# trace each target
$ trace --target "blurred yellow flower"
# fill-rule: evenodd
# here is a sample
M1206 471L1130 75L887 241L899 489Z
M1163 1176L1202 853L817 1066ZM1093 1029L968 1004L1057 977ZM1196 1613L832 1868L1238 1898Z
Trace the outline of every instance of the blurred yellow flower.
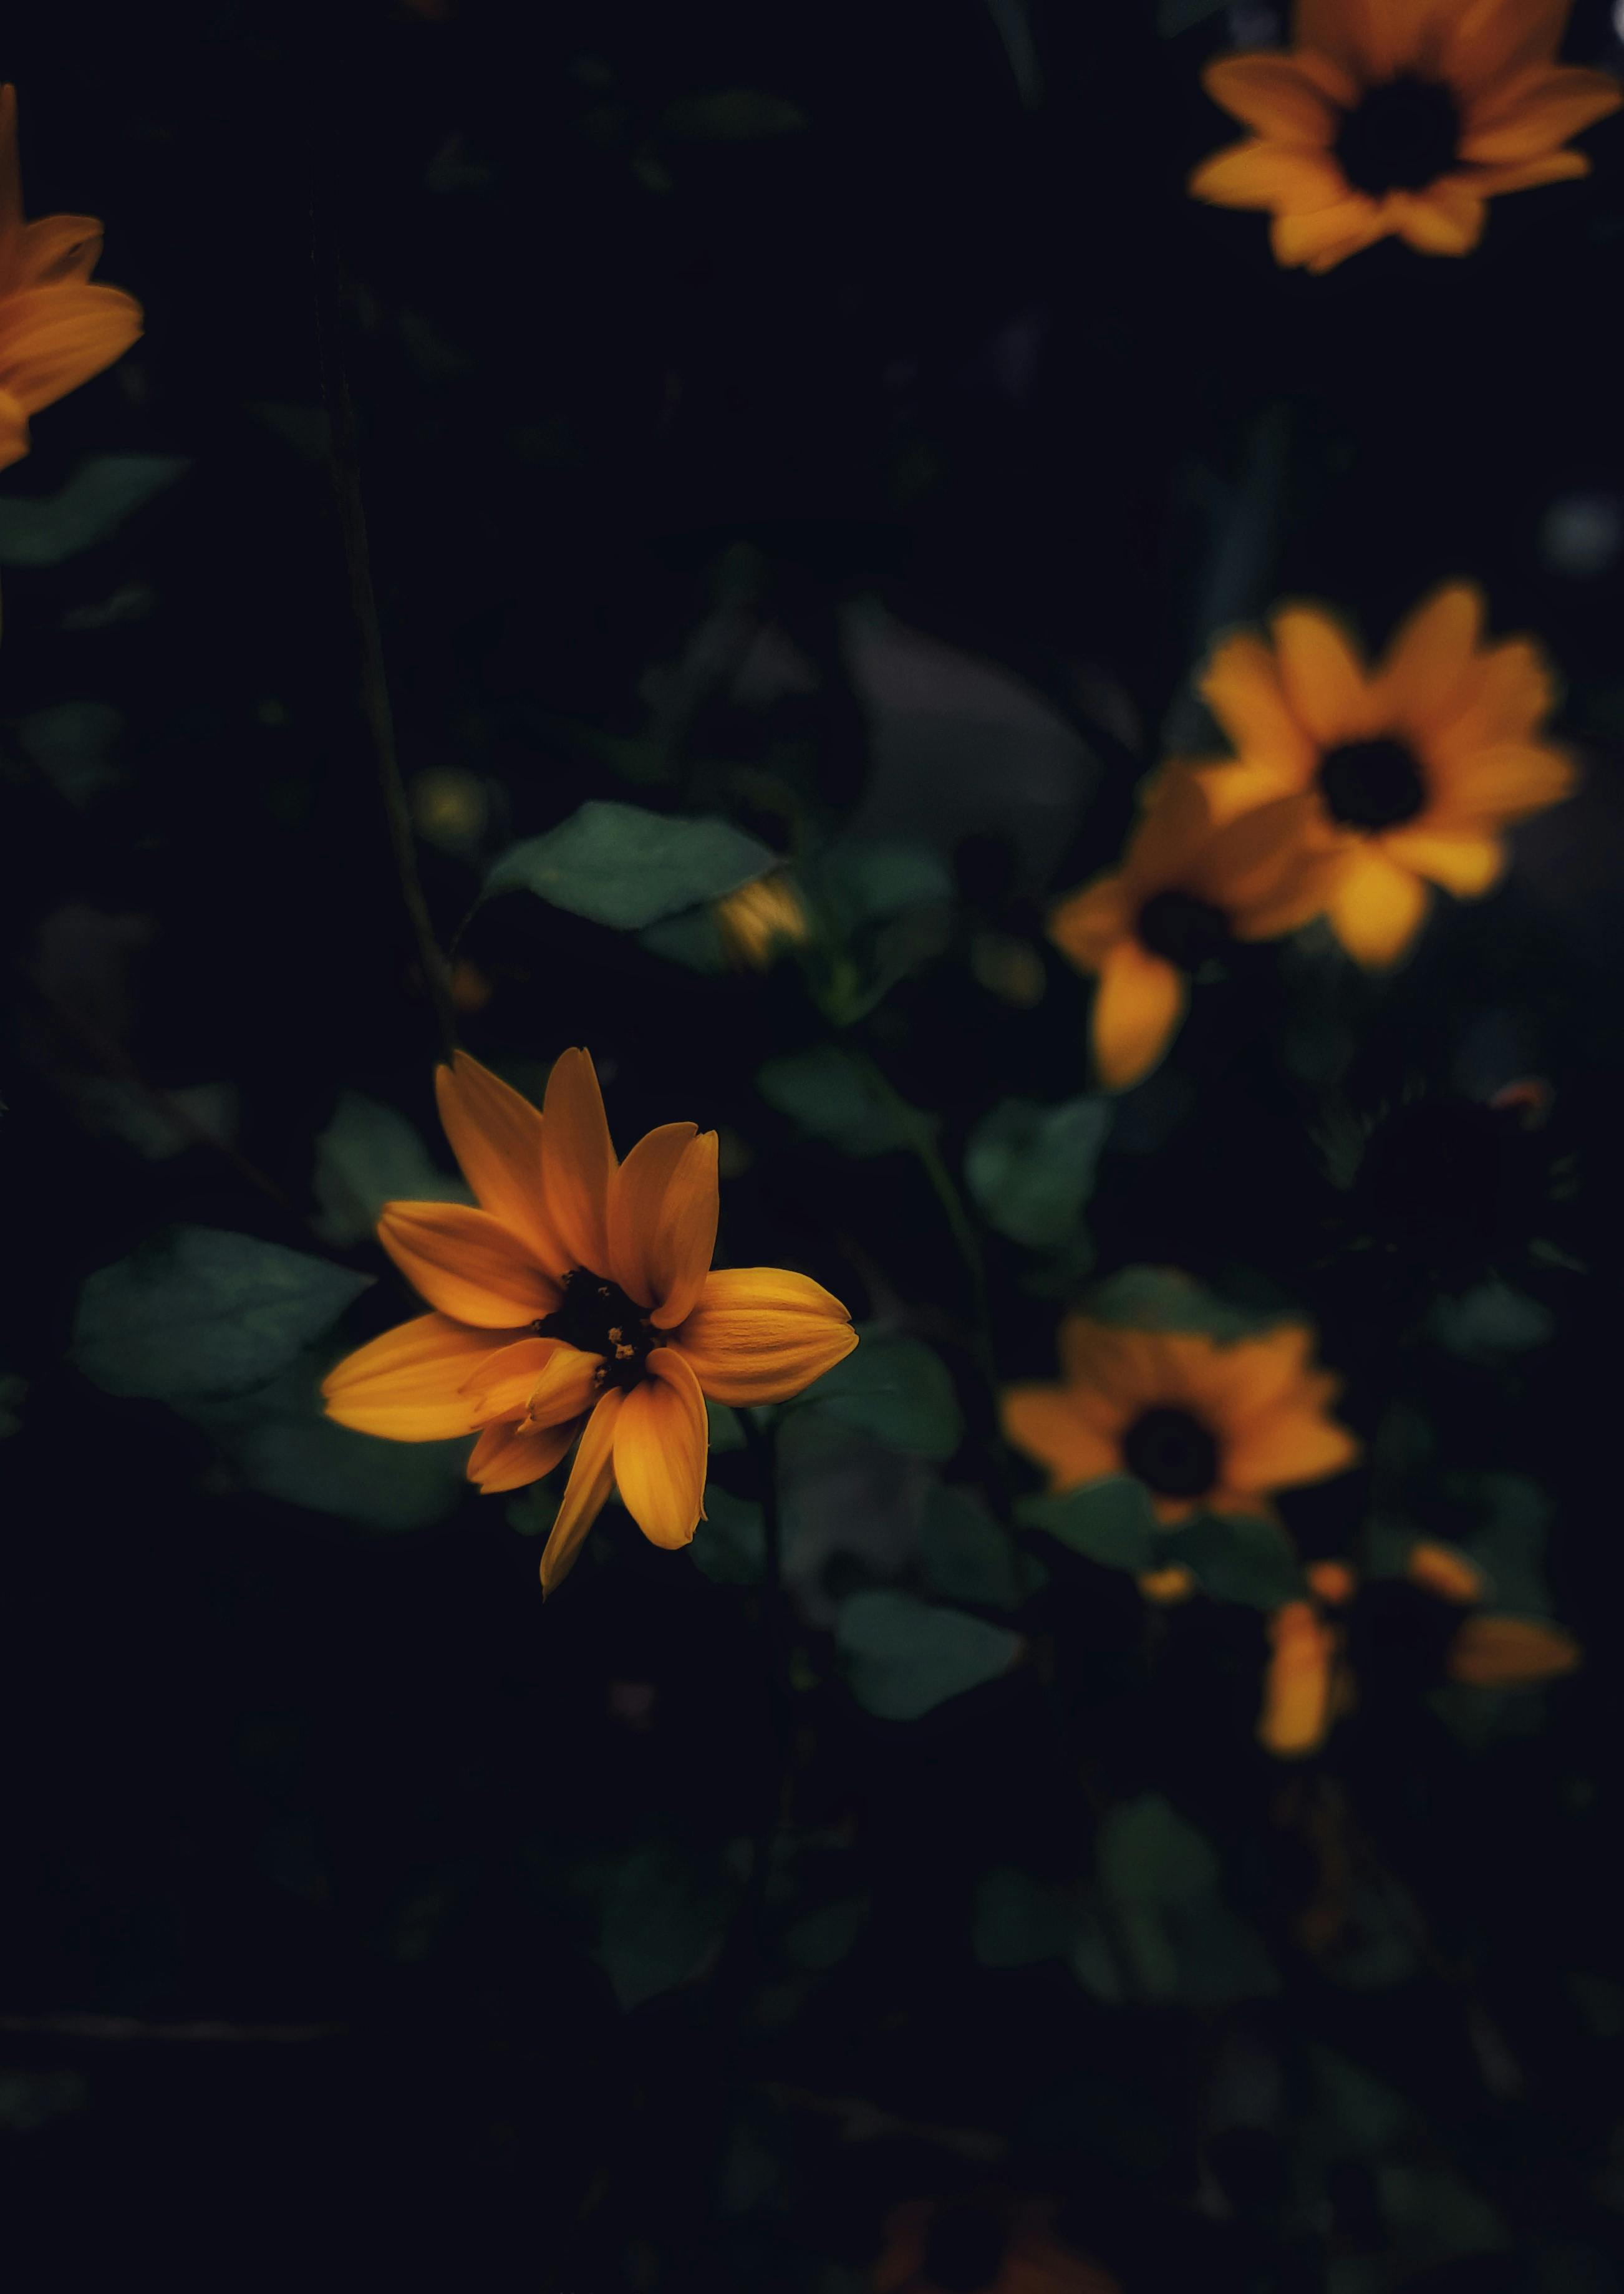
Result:
M24 222L18 155L15 90L0 86L0 468L21 460L29 451L28 417L111 365L142 332L142 311L134 297L113 287L88 282L102 247L102 225L94 218L63 215Z
M1407 1563L1407 1574L1411 1581L1443 1599L1467 1607L1482 1600L1485 1588L1482 1573L1460 1550L1432 1540L1420 1540L1411 1548Z
M1139 1574L1137 1581L1142 1597L1157 1606L1173 1606L1191 1598L1197 1590L1197 1582L1191 1571L1184 1565L1174 1563Z
M1611 75L1555 61L1571 0L1296 0L1294 49L1219 58L1203 74L1209 94L1253 134L1206 159L1190 178L1192 194L1216 205L1270 211L1273 252L1279 264L1322 273L1384 237L1396 234L1421 254L1463 256L1482 238L1489 196L1587 175L1591 163L1565 140L1618 108L1622 93Z
M1449 1679L1475 1688L1517 1688L1535 1686L1576 1671L1583 1659L1578 1643L1560 1627L1536 1618L1480 1612L1467 1618L1453 1639L1445 1662Z
M1551 676L1538 649L1527 639L1482 643L1483 598L1472 584L1444 586L1412 613L1373 671L1331 614L1308 605L1286 606L1272 615L1272 645L1248 632L1228 637L1213 651L1199 687L1236 752L1232 760L1197 768L1216 818L1231 822L1294 794L1312 795L1320 839L1335 861L1325 905L1336 933L1358 961L1374 967L1396 961L1421 928L1433 883L1466 899L1490 891L1505 867L1505 827L1568 796L1577 777L1570 759L1539 736L1554 699Z
M804 944L810 936L810 923L802 898L788 872L778 871L749 883L714 904L712 914L730 960L736 966L765 970L784 948Z
M1061 1323L1059 1338L1063 1382L1007 1387L1002 1398L1003 1423L1011 1442L1049 1469L1052 1488L1062 1491L1111 1474L1133 1474L1147 1487L1158 1519L1172 1524L1201 1512L1266 1513L1268 1492L1327 1479L1354 1463L1360 1452L1355 1437L1326 1413L1338 1381L1310 1366L1311 1333L1295 1323L1223 1346L1203 1335L1135 1330L1070 1314Z
M579 1447L540 1566L545 1592L562 1581L613 1487L652 1542L675 1548L690 1542L702 1512L709 1451L705 1398L740 1406L784 1401L845 1356L857 1342L845 1307L809 1277L773 1268L710 1269L718 1219L717 1136L686 1122L659 1127L617 1162L590 1056L570 1049L554 1063L541 1111L465 1053L436 1074L442 1121L479 1208L439 1202L390 1202L380 1217L378 1239L434 1311L382 1336L337 1364L322 1387L329 1414L343 1425L396 1440L429 1441L479 1431L467 1474L484 1492L513 1491L549 1472L580 1436Z
M1327 1736L1336 1709L1336 1657L1340 1636L1322 1620L1311 1601L1299 1600L1284 1604L1269 1620L1270 1656L1265 1673L1263 1707L1257 1727L1258 1740L1279 1757L1301 1757L1317 1751Z
M1176 764L1158 775L1119 868L1064 899L1051 919L1051 937L1075 964L1099 976L1092 1018L1094 1058L1107 1087L1125 1090L1148 1074L1164 1055L1186 1011L1190 977L1233 942L1271 939L1293 930L1321 909L1328 880L1323 854L1311 843L1317 808L1301 791L1220 818L1198 775Z
M1326 1606L1341 1607L1352 1600L1358 1590L1358 1577L1350 1565L1340 1558L1326 1558L1309 1563L1304 1569L1304 1578L1315 1598Z

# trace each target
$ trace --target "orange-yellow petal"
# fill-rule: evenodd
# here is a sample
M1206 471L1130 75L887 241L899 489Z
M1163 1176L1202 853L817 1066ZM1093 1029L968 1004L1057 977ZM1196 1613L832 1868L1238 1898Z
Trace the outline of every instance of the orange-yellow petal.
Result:
M1433 1540L1418 1540L1411 1549L1405 1571L1410 1580L1444 1599L1466 1607L1482 1599L1486 1586L1482 1571L1460 1550Z
M1483 595L1473 583L1457 582L1442 586L1411 613L1393 639L1374 682L1378 713L1385 721L1421 732L1446 715L1466 682L1481 636L1483 616Z
M1309 606L1287 606L1272 616L1276 651L1283 689L1295 715L1320 744L1328 746L1364 737L1376 729L1373 708L1361 663L1347 636L1329 614Z
M1608 74L1576 67L1553 67L1531 72L1475 107L1460 146L1463 159L1487 164L1523 161L1541 156L1619 108L1624 95L1618 82Z
M98 219L78 216L62 215L40 219L22 227L11 245L10 259L0 265L5 275L0 292L9 293L17 288L87 281L102 248L102 226Z
M142 319L142 308L134 297L113 287L77 282L28 288L5 297L0 330L0 382L28 415L53 403L111 364L141 336Z
M440 1066L435 1076L436 1096L443 1126L458 1161L478 1202L529 1247L537 1265L552 1274L563 1274L570 1263L545 1214L542 1170L543 1119L540 1110L511 1086L464 1052L457 1052L452 1066Z
M1269 1620L1271 1651L1265 1677L1263 1702L1257 1731L1260 1743L1279 1757L1301 1757L1313 1753L1323 1742L1330 1723L1336 1632L1320 1619L1309 1601L1288 1602Z
M615 1282L643 1307L652 1306L656 1297L653 1267L668 1191L687 1149L698 1135L695 1124L682 1121L656 1127L637 1142L616 1170L610 1186L608 1229L610 1258L608 1269Z
M1167 961L1145 950L1135 940L1125 940L1108 954L1100 973L1092 1015L1092 1043L1100 1079L1108 1090L1125 1090L1141 1080L1160 1062L1181 1021L1189 995L1185 977Z
M1100 878L1061 901L1050 918L1049 933L1052 941L1080 969L1097 972L1108 951L1131 930L1138 904L1121 874L1116 873Z
M1343 1607L1352 1598L1359 1586L1356 1574L1348 1563L1337 1558L1326 1558L1309 1563L1304 1569L1304 1576L1316 1598L1329 1606Z
M1360 1446L1348 1430L1312 1408L1289 1404L1268 1411L1236 1430L1223 1446L1223 1473L1227 1485L1238 1491L1268 1491L1318 1482L1342 1472L1357 1460Z
M686 1149L668 1188L649 1257L654 1304L650 1320L656 1329L672 1330L687 1318L700 1300L714 1252L719 1206L718 1178L719 1140L716 1131L701 1133Z
M556 1338L532 1337L498 1351L478 1365L465 1388L483 1418L505 1418L522 1422L527 1430L558 1424L581 1416L596 1397L603 1358L578 1349Z
M627 1395L621 1388L605 1392L587 1420L561 1503L541 1558L540 1577L544 1597L554 1591L573 1566L580 1548L613 1487L613 1450L617 1421Z
M1197 1590L1197 1582L1192 1573L1183 1565L1176 1563L1138 1574L1137 1583L1142 1597L1158 1607L1174 1605L1190 1598Z
M1362 844L1350 853L1327 905L1332 925L1345 948L1360 964L1376 969L1394 963L1408 949L1422 925L1428 897L1424 881L1389 858L1375 842Z
M1312 210L1277 214L1271 224L1271 244L1278 264L1285 267L1306 266L1311 273L1326 272L1386 234L1390 227L1383 205L1361 192L1348 192L1333 205Z
M391 1330L345 1358L329 1371L321 1387L329 1417L355 1430L400 1441L440 1441L474 1431L481 1414L464 1389L464 1381L492 1348L492 1333L487 1329L469 1329L438 1314L428 1314Z
M1492 889L1503 873L1506 860L1505 848L1496 836L1480 832L1455 832L1440 829L1394 830L1383 838L1383 848L1391 858L1403 867L1426 878L1462 899L1479 898Z
M1433 733L1440 754L1466 756L1485 745L1528 739L1553 707L1555 695L1555 679L1539 648L1525 638L1505 642L1475 657L1469 674Z
M1069 1390L1061 1386L1033 1384L1005 1388L1001 1397L1001 1418L1009 1442L1047 1468L1055 1489L1067 1489L1124 1469L1120 1444L1080 1412Z
M544 1476L561 1461L576 1433L576 1420L540 1430L527 1430L501 1420L485 1427L469 1459L467 1476L486 1494L503 1493L528 1485Z
M1490 196L1584 177L1593 171L1590 158L1582 151L1564 149L1523 161L1504 163L1475 168L1472 179L1475 190Z
M548 1217L572 1262L602 1274L610 1265L607 1231L608 1192L616 1163L592 1059L585 1050L572 1048L561 1053L549 1073L543 1105L544 1130L543 1161Z
M658 1347L647 1356L648 1377L629 1393L616 1425L613 1449L613 1474L621 1501L651 1542L675 1549L690 1542L702 1514L708 1457L708 1423L702 1390L690 1365L676 1347Z
M1217 103L1259 134L1297 143L1329 145L1338 125L1336 108L1317 80L1301 70L1293 57L1286 54L1261 53L1222 57L1208 63L1201 75L1204 86Z
M705 1279L697 1306L671 1337L710 1400L736 1406L778 1403L790 1399L845 1357L857 1343L848 1310L823 1287L804 1275L778 1268L714 1269Z
M540 1319L556 1310L561 1298L557 1286L533 1265L523 1245L504 1224L486 1212L463 1205L434 1202L393 1202L386 1205L378 1223L378 1240L427 1303L460 1322L489 1329L504 1329Z
M1577 769L1571 760L1555 749L1538 744L1506 743L1478 751L1468 760L1459 761L1441 771L1441 794L1452 815L1467 815L1480 821L1503 822L1527 817L1569 797L1577 785Z
M1572 0L1467 0L1443 18L1444 44L1439 59L1443 74L1469 98L1481 93L1489 96L1533 67L1549 63L1561 43Z
M1395 23L1389 0L1297 0L1293 21L1296 48L1316 51L1339 64L1358 84L1367 85L1393 75L1402 63L1411 60L1401 21ZM1411 24L1415 15L1415 0L1409 0Z
M1278 765L1286 779L1286 785L1270 790L1271 794L1286 793L1287 787L1306 785L1314 762L1312 744L1286 698L1273 650L1254 634L1243 632L1225 639L1214 647L1198 679L1198 690L1239 758ZM1215 793L1214 777L1202 776L1209 797Z
M1347 197L1346 179L1328 151L1309 145L1255 139L1235 144L1206 159L1190 175L1189 188L1191 195L1213 204L1244 208L1267 208L1287 214L1308 214L1328 208Z
M1395 191L1388 195L1387 210L1394 228L1410 247L1422 254L1459 256L1477 246L1488 216L1484 200L1460 178L1443 178L1416 193Z
M1467 1618L1452 1642L1445 1663L1451 1680L1479 1688L1513 1688L1531 1686L1574 1672L1581 1662L1581 1651L1573 1638L1557 1626L1535 1618L1479 1613Z

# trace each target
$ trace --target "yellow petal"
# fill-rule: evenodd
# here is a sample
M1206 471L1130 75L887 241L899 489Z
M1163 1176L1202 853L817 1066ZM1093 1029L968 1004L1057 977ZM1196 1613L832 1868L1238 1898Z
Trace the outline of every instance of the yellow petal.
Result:
M690 1542L702 1513L708 1458L708 1425L703 1397L694 1371L677 1347L659 1347L647 1356L648 1377L628 1395L614 1431L613 1476L622 1501L651 1542L674 1549Z
M1582 1661L1579 1644L1561 1628L1535 1618L1482 1614L1468 1617L1453 1640L1446 1662L1450 1679L1472 1686L1490 1688L1530 1687L1575 1671Z
M29 431L26 414L9 392L0 386L0 468L7 468L26 456L29 450Z
M1304 266L1315 273L1324 273L1387 234L1392 226L1382 204L1362 193L1348 191L1334 205L1310 211L1276 214L1271 226L1271 245L1278 263L1286 267Z
M737 1406L776 1403L790 1399L845 1357L857 1343L848 1310L824 1289L807 1276L777 1268L713 1270L705 1280L698 1304L674 1335L673 1342L686 1357L705 1395L715 1401Z
M1165 1334L1103 1323L1083 1314L1068 1314L1063 1319L1056 1339L1063 1376L1076 1404L1100 1430L1115 1435L1143 1405L1163 1395L1169 1370Z
M1319 744L1328 746L1363 737L1375 729L1373 705L1359 657L1346 635L1329 614L1308 606L1289 606L1272 616L1281 683L1294 713Z
M560 1462L576 1435L576 1420L532 1432L501 1421L486 1426L469 1460L467 1476L488 1495L527 1486L545 1475Z
M1294 18L1295 41L1297 48L1316 51L1337 62L1358 84L1368 85L1392 77L1409 57L1401 27L1395 25L1384 0L1297 0Z
M1270 1619L1271 1655L1265 1677L1263 1704L1256 1732L1265 1749L1281 1757L1303 1757L1319 1749L1330 1723L1335 1632L1319 1619L1310 1602L1295 1601L1287 1604Z
M412 1284L434 1307L460 1322L490 1329L503 1329L540 1319L556 1310L561 1299L557 1286L533 1266L524 1247L507 1227L486 1212L459 1204L394 1201L385 1206L378 1225L378 1240Z
M1242 632L1217 644L1198 679L1198 690L1239 758L1278 765L1290 785L1305 785L1313 767L1313 746L1286 698L1273 650L1255 635ZM1203 774L1204 784L1212 793L1213 776ZM1271 789L1270 794L1286 793L1283 787Z
M1508 641L1475 658L1469 673L1434 732L1434 742L1442 755L1465 755L1488 744L1529 738L1555 704L1555 679L1539 648L1525 638Z
M469 1329L438 1314L426 1314L388 1331L340 1361L328 1374L321 1387L329 1418L358 1431L401 1441L443 1440L474 1431L481 1414L462 1386L471 1372L492 1350L492 1334L488 1329Z
M616 1424L626 1396L621 1389L613 1387L603 1395L588 1419L561 1503L541 1558L540 1577L544 1597L554 1591L573 1566L581 1546L608 1497L613 1484L613 1450Z
M1440 829L1394 830L1383 838L1383 850L1401 866L1425 877L1461 899L1479 898L1493 888L1504 871L1506 850L1497 837L1479 832L1451 832Z
M1120 1444L1079 1412L1070 1389L1054 1385L1026 1385L1006 1388L1000 1396L1001 1419L1006 1436L1012 1444L1048 1469L1053 1488L1064 1490L1124 1469Z
M546 1216L542 1189L542 1114L528 1100L466 1053L458 1052L451 1067L441 1066L435 1074L436 1094L443 1126L459 1163L479 1203L530 1248L537 1265L557 1276L571 1264Z
M1381 967L1396 962L1412 942L1423 923L1428 900L1424 881L1388 858L1376 844L1366 842L1351 853L1327 906L1334 930L1350 954L1366 967Z
M1137 1579L1139 1589L1145 1598L1158 1606L1174 1605L1190 1598L1197 1590L1197 1582L1192 1573L1183 1565L1171 1564L1157 1569L1140 1573Z
M1109 1091L1125 1090L1141 1080L1160 1062L1182 1018L1188 997L1187 981L1172 964L1130 940L1119 943L1106 958L1095 993L1092 1019L1093 1049L1100 1079Z
M1190 874L1189 890L1226 912L1237 934L1243 932L1247 911L1260 903L1277 900L1291 876L1300 876L1313 854L1308 840L1320 818L1317 801L1305 794L1275 801L1252 809L1227 824L1208 841Z
M1348 186L1342 171L1328 150L1303 144L1252 139L1226 148L1203 162L1190 176L1190 194L1214 205L1244 208L1265 208L1286 214L1308 214L1329 208L1346 198Z
M1484 199L1458 179L1444 178L1417 193L1396 191L1388 195L1387 208L1398 233L1418 253L1460 256L1477 245L1483 231L1487 212Z
M1566 148L1527 160L1476 167L1471 178L1474 188L1485 195L1501 194L1562 181L1580 179L1592 172L1592 164L1587 154Z
M567 1049L557 1057L549 1074L544 1101L543 1161L548 1217L572 1262L602 1274L608 1268L607 1212L608 1192L615 1163L599 1086L589 1054L582 1049Z
M664 1200L659 1229L654 1237L650 1263L654 1304L650 1319L655 1329L672 1330L686 1320L700 1300L714 1251L719 1214L718 1135L713 1131L702 1133L688 1145L673 1175Z
M1446 715L1463 690L1482 631L1484 605L1481 591L1472 583L1458 582L1441 587L1413 611L1392 640L1374 683L1378 714L1390 724L1423 731Z
M7 273L4 292L10 293L14 288L87 281L102 248L102 226L97 218L64 215L40 219L23 227L18 233L12 248L11 264L1 265Z
M1575 67L1554 67L1531 72L1475 108L1459 147L1463 159L1487 164L1522 161L1539 158L1620 107L1624 93L1611 75Z
M1336 108L1316 80L1301 70L1294 58L1285 54L1261 53L1223 57L1208 63L1202 73L1203 85L1215 102L1245 125L1263 135L1301 144L1329 145L1338 126Z
M6 297L0 344L0 382L27 414L40 411L114 362L141 336L143 313L134 297L113 287L74 282L27 289Z
M1320 1482L1344 1470L1358 1460L1360 1446L1346 1429L1311 1409L1286 1406L1265 1413L1233 1434L1224 1446L1223 1474L1227 1485L1238 1491L1269 1491Z
M464 1389L477 1406L481 1418L506 1418L522 1421L527 1430L556 1425L581 1416L596 1397L603 1364L601 1356L577 1349L557 1338L535 1337L522 1339L493 1354L478 1366Z
M1484 822L1502 822L1525 818L1569 797L1577 785L1577 769L1572 761L1556 750L1540 745L1507 743L1482 749L1445 773L1442 792L1451 816L1467 815Z
M697 1127L689 1121L662 1126L638 1140L615 1173L610 1187L609 1232L609 1270L615 1282L639 1305L650 1307L656 1297L653 1270L667 1192L686 1151L697 1136Z
M1169 764L1153 777L1146 790L1146 801L1125 857L1124 880L1130 897L1141 899L1146 892L1181 881L1189 862L1211 834L1211 815L1201 777L1188 766Z
M1485 1588L1482 1574L1462 1551L1436 1541L1420 1540L1411 1549L1405 1571L1410 1580L1442 1598L1466 1607L1482 1599Z
M1565 28L1572 0L1466 0L1466 4L1445 20L1445 39L1440 60L1443 75L1467 96L1488 94L1538 65L1548 64L1556 53Z
M1048 931L1052 941L1080 969L1096 972L1109 948L1131 930L1137 905L1119 872L1100 878L1064 899L1052 915Z
M1210 817L1214 826L1223 826L1238 816L1301 790L1314 763L1314 752L1305 748L1303 769L1247 756L1235 761L1198 768L1198 776L1208 801Z

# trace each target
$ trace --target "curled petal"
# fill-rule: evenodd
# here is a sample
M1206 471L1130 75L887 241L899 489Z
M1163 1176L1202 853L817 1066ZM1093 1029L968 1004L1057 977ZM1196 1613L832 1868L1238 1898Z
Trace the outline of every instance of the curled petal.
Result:
M493 1334L487 1329L469 1329L438 1314L428 1314L394 1329L345 1358L328 1373L321 1388L328 1417L355 1430L400 1441L440 1441L474 1431L482 1415L463 1387L471 1371L491 1353Z
M598 1355L581 1351L556 1338L532 1336L488 1356L477 1367L465 1388L482 1419L509 1419L523 1421L526 1427L549 1426L581 1416L594 1400L603 1361Z
M608 1192L616 1164L592 1059L585 1050L571 1048L559 1054L549 1074L544 1102L544 1167L548 1217L572 1262L602 1274L610 1265L607 1228Z
M731 1405L767 1404L790 1399L845 1357L857 1343L848 1310L823 1287L805 1275L777 1268L713 1270L705 1280L697 1306L673 1335L673 1343L686 1357L706 1396Z
M560 1276L570 1264L545 1215L542 1169L543 1119L540 1111L515 1089L467 1054L459 1051L451 1066L440 1066L434 1078L441 1119L455 1156L480 1205L528 1246L539 1267Z
M1100 1078L1109 1091L1126 1090L1144 1078L1161 1061L1182 1018L1188 997L1187 980L1173 964L1142 948L1136 940L1125 940L1111 951L1100 972L1092 1017L1093 1048Z
M562 1460L578 1428L573 1421L534 1432L500 1421L486 1426L469 1459L467 1476L487 1495L524 1487L542 1477Z
M6 297L4 337L0 338L0 379L26 413L32 413L55 402L113 363L141 336L142 323L142 305L121 289L96 284L75 282L28 288Z
M719 1214L718 1135L713 1131L700 1134L686 1150L668 1189L649 1261L654 1304L650 1319L656 1329L673 1330L689 1315L701 1296L714 1251Z
M708 1424L703 1397L693 1370L676 1347L658 1347L647 1356L648 1377L628 1395L614 1431L613 1473L621 1501L651 1542L670 1549L689 1543L702 1513L708 1459Z
M1208 63L1202 74L1203 84L1215 102L1259 134L1296 143L1329 145L1337 129L1337 110L1316 79L1302 71L1290 55L1263 53L1223 57ZM1350 101L1354 93L1352 82L1344 82Z
M638 1304L647 1308L654 1303L654 1260L668 1191L689 1145L697 1136L697 1126L684 1121L659 1127L638 1140L616 1171L610 1188L609 1230L609 1271L616 1283Z
M540 1561L540 1576L544 1598L555 1590L573 1565L582 1543L613 1486L613 1450L616 1424L626 1396L618 1387L604 1394L587 1420L564 1496Z
M378 1224L378 1239L402 1272L429 1304L460 1322L489 1329L504 1329L545 1317L560 1304L558 1287L535 1268L519 1241L491 1214L459 1204L396 1202L386 1205Z

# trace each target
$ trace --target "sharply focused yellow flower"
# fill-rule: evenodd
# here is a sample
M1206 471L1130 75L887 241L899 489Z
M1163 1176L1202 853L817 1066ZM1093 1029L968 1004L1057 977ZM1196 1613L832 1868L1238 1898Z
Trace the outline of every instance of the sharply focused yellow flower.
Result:
M561 1582L613 1487L651 1542L674 1549L690 1542L702 1514L709 1450L705 1399L741 1406L784 1401L843 1358L857 1342L846 1308L807 1275L772 1268L710 1269L718 1219L717 1136L686 1122L659 1127L617 1162L590 1056L570 1049L554 1063L540 1110L465 1053L436 1074L441 1119L479 1208L442 1202L390 1202L380 1217L378 1239L434 1311L385 1334L337 1364L323 1384L329 1414L345 1426L399 1441L431 1441L479 1431L467 1474L484 1492L508 1492L540 1479L580 1444L540 1566L544 1591Z
M806 943L811 931L806 906L793 881L786 872L779 870L749 883L713 904L712 915L730 961L741 967L766 969L784 948Z
M141 334L142 313L135 298L118 289L88 281L102 247L102 225L94 218L63 215L24 222L18 156L15 91L0 86L0 468L24 458L29 448L28 418L113 363Z
M1051 937L1075 964L1099 976L1091 1020L1095 1062L1108 1088L1125 1090L1161 1060L1185 1013L1190 976L1236 942L1276 938L1306 922L1322 907L1328 880L1325 855L1311 840L1317 813L1311 799L1297 792L1221 822L1200 777L1176 764L1158 776L1119 868L1065 899L1050 920Z
M1326 1412L1339 1387L1336 1378L1311 1367L1311 1334L1296 1323L1222 1346L1204 1335L1136 1330L1070 1314L1059 1331L1062 1383L1014 1386L1003 1395L1003 1421L1010 1441L1049 1469L1052 1489L1063 1491L1110 1474L1132 1474L1146 1485L1159 1520L1174 1524L1198 1512L1267 1513L1269 1492L1325 1480L1352 1465L1360 1454L1356 1439Z
M1193 195L1217 205L1271 211L1272 248L1278 263L1321 273L1384 237L1395 234L1421 254L1463 256L1480 240L1490 196L1587 175L1590 161L1565 141L1619 107L1622 92L1610 75L1555 61L1571 0L1296 0L1294 49L1223 57L1207 65L1203 79L1212 97L1254 134L1206 159L1190 179Z
M1552 678L1537 647L1526 639L1482 643L1483 598L1472 584L1444 586L1410 614L1373 671L1332 614L1309 605L1287 606L1272 615L1272 645L1247 632L1220 642L1200 679L1200 690L1236 752L1233 759L1197 769L1216 818L1228 822L1295 793L1313 796L1318 836L1335 860L1325 902L1331 923L1348 951L1367 966L1393 963L1410 944L1425 919L1432 883L1467 899L1490 891L1506 866L1505 828L1569 795L1577 777L1571 760L1539 735L1554 700Z

